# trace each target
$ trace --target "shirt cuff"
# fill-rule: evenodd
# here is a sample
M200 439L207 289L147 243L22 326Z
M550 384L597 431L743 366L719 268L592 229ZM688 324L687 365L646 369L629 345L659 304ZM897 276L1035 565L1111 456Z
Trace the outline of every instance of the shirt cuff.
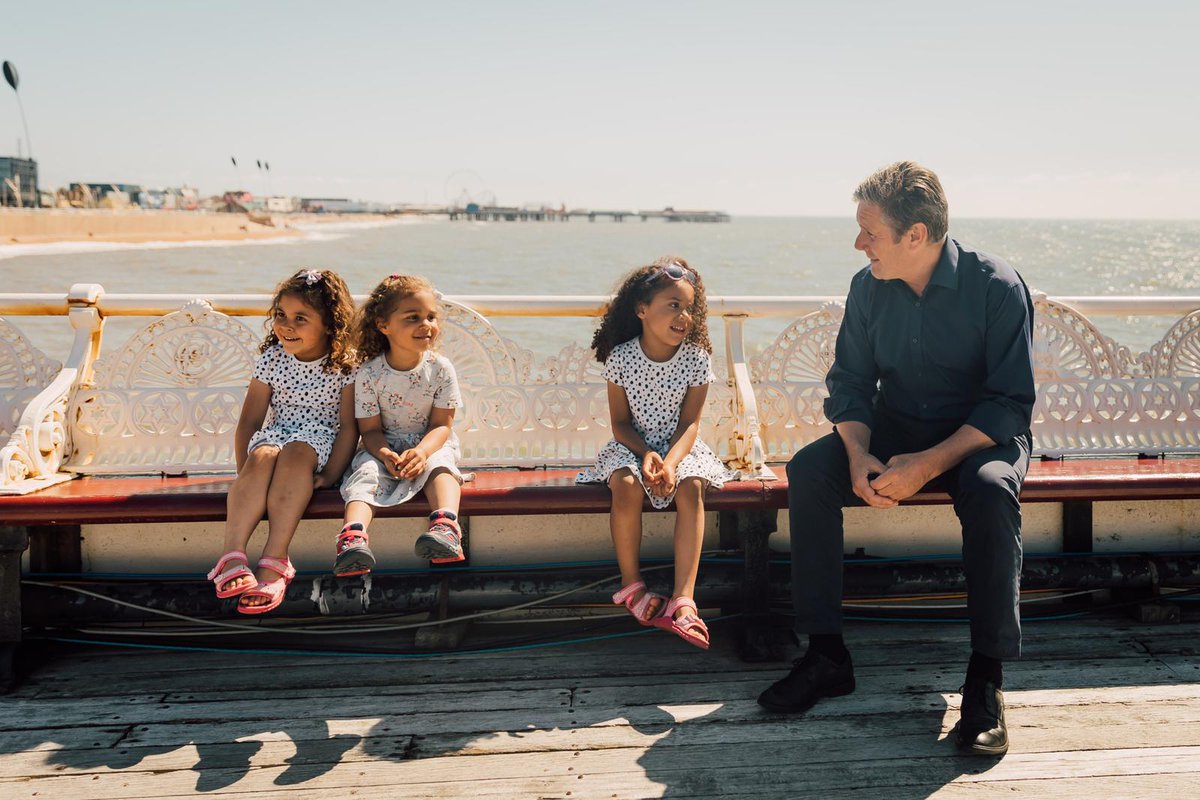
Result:
M1006 445L1017 435L1029 429L1030 425L1029 421L997 405L989 403L976 407L968 417L965 423L979 430L989 437L998 445Z
M824 413L827 419L835 425L846 422L859 422L873 429L874 416L873 411L870 407L856 403L838 402L831 397L824 400Z

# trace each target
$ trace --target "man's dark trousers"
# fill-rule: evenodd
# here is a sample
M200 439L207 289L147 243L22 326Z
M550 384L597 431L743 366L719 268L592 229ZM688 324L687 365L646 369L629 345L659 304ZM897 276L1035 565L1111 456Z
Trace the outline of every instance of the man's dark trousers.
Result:
M968 607L972 649L992 658L1008 659L1020 656L1019 582L1022 561L1020 491L1030 460L1030 435L1024 432L1007 444L981 450L929 483L929 487L950 493L963 530L963 557L968 586ZM792 582L797 634L840 634L842 630L843 558L843 507L866 505L851 489L847 452L836 431L799 450L788 465ZM892 455L922 451L946 438L953 430L915 434L904 425L881 424L879 418L871 436L870 452L884 464Z

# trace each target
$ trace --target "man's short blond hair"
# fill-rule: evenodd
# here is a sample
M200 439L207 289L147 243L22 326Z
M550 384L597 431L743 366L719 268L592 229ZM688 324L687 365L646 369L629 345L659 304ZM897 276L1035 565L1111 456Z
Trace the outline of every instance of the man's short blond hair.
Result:
M940 242L948 233L948 202L937 175L931 170L912 161L900 161L881 168L864 180L854 192L853 200L877 206L887 220L897 240L917 222L926 225L930 242Z

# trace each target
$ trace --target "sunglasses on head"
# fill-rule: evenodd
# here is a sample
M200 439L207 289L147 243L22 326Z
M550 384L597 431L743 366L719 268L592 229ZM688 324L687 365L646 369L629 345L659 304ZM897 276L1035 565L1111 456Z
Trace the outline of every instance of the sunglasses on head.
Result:
M644 280L648 285L654 282L661 276L664 276L671 280L676 282L685 279L692 285L696 285L694 274L691 269L682 265L677 262L672 261L664 265L658 266L649 273Z

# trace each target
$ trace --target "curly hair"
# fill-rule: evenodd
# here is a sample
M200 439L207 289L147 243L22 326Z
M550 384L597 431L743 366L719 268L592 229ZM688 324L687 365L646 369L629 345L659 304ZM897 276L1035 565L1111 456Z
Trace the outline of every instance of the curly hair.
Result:
M426 278L419 276L393 274L383 280L373 289L358 316L356 323L356 342L358 363L363 363L388 351L389 347L387 338L379 329L379 324L387 318L405 298L422 291L426 291L437 296L433 286ZM438 304L438 318L442 316L442 307Z
M686 340L711 353L712 347L709 337L707 321L708 310L704 285L700 274L682 258L674 256L664 256L655 260L652 264L635 269L624 277L612 300L608 305L598 327L593 336L591 346L598 362L605 363L613 348L642 334L642 324L637 315L637 304L649 304L657 293L674 282L664 274L650 278L654 271L672 263L677 264L690 272L694 280L694 298L690 310L692 325Z
M281 299L286 295L294 297L318 312L329 334L330 350L324 367L326 371L348 374L355 365L351 336L354 313L354 304L346 284L336 272L329 270L301 269L292 276L278 284L271 302L270 316L266 323L267 334L260 348L260 353L279 343L273 327L273 321Z

